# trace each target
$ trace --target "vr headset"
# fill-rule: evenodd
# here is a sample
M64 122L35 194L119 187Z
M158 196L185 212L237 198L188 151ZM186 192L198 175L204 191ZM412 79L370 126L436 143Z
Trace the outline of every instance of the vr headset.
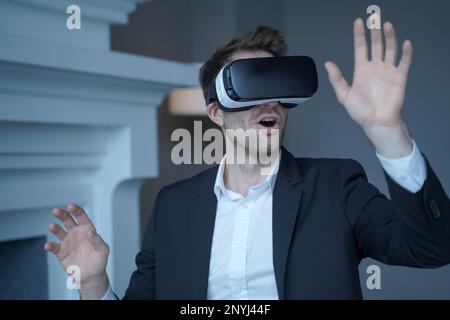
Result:
M208 90L207 99L207 104L217 101L219 108L229 112L247 110L259 105L270 102L279 102L283 107L292 108L310 99L316 93L318 86L318 79L316 67L314 62L310 57L302 56L285 56L283 57L255 58L235 60L223 67L220 71Z

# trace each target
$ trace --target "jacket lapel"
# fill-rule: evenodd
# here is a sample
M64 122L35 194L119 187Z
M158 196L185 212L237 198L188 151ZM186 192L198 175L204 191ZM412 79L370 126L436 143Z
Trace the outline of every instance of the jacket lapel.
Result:
M274 269L278 292L279 299L284 299L285 279L285 275L287 259L299 209L299 206L303 192L303 186L298 166L294 157L284 148L282 148L282 156L273 194L273 251Z
M217 172L217 168L210 170L201 183L198 189L194 192L194 196L190 204L189 212L190 216L189 225L190 253L192 276L193 299L203 300L207 298L207 291L211 250L217 206L217 199L213 191L215 179Z

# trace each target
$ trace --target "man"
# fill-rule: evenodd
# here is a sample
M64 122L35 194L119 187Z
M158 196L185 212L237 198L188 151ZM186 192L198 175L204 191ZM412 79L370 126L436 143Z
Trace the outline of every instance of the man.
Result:
M354 22L355 66L353 82L351 88L333 62L325 63L331 84L340 103L345 107L352 119L358 123L374 146L385 171L392 200L388 200L374 187L368 183L363 168L354 160L294 158L277 140L269 149L276 156L269 175L261 175L262 164L228 164L224 158L220 164L192 178L164 187L158 195L140 252L136 258L137 269L133 274L124 299L286 299L319 298L362 299L357 265L364 257L371 257L388 264L418 267L438 267L450 263L450 202L429 164L420 153L400 115L404 100L407 77L412 57L412 43L404 42L400 64L396 64L397 41L392 23L384 23L385 49L381 30L373 30L371 34L371 59L369 59L363 20L359 19ZM65 269L73 263L82 268L81 299L115 298L105 272L109 247L97 233L83 209L71 204L66 210L55 209L54 213L63 223L67 230L54 223L48 227L62 242L46 243L45 249L54 253ZM223 65L235 59L281 56L286 54L287 46L277 30L260 26L252 33L248 33L219 49L200 71L200 81L204 94ZM276 102L256 106L248 111L225 112L213 101L207 107L208 117L223 129L266 129L267 124L282 137L289 111ZM251 155L259 152L236 142L236 147Z

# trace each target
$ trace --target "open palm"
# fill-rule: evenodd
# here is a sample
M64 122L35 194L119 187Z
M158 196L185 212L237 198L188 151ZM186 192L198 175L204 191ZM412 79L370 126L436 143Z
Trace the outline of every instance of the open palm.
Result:
M408 73L412 58L412 45L410 41L405 41L403 45L403 53L400 63L396 66L397 52L397 42L394 28L392 24L388 22L384 24L384 33L386 41L386 50L384 50L382 31L375 29L371 31L371 61L368 56L368 48L365 35L364 23L361 19L357 19L354 24L355 65L352 86L349 85L337 65L330 61L325 64L331 84L336 94L338 101L345 107L351 118L364 128L373 127L392 126L402 120L400 114L404 101L406 84Z
M44 249L55 254L66 272L70 266L73 265L80 267L81 277L80 281L82 285L99 276L105 273L109 251L109 247L97 233L94 226L85 212L81 207L74 205L70 205L67 211L58 208L52 212L64 225L67 231L57 224L49 224L49 230L61 241L60 243L50 242L46 243Z

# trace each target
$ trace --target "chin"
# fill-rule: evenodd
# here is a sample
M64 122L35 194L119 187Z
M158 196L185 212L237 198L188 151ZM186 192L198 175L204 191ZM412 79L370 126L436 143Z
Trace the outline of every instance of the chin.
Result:
M275 144L268 143L266 147L258 147L258 149L257 151L259 156L268 157L270 157L277 154L280 149L280 145L277 143L273 143Z
M269 144L267 147L267 151L266 151L268 156L273 155L271 154L276 154L279 150L280 149L280 145L277 143L275 144ZM261 150L262 152L265 150Z
M280 148L280 138L279 133L281 133L277 130L278 131L273 131L269 134L268 134L266 138L262 140L261 141L261 137L258 142L258 152L259 154L264 153L262 154L267 153L268 157L269 156L278 152ZM260 143L264 143L267 145L263 146L260 146Z

